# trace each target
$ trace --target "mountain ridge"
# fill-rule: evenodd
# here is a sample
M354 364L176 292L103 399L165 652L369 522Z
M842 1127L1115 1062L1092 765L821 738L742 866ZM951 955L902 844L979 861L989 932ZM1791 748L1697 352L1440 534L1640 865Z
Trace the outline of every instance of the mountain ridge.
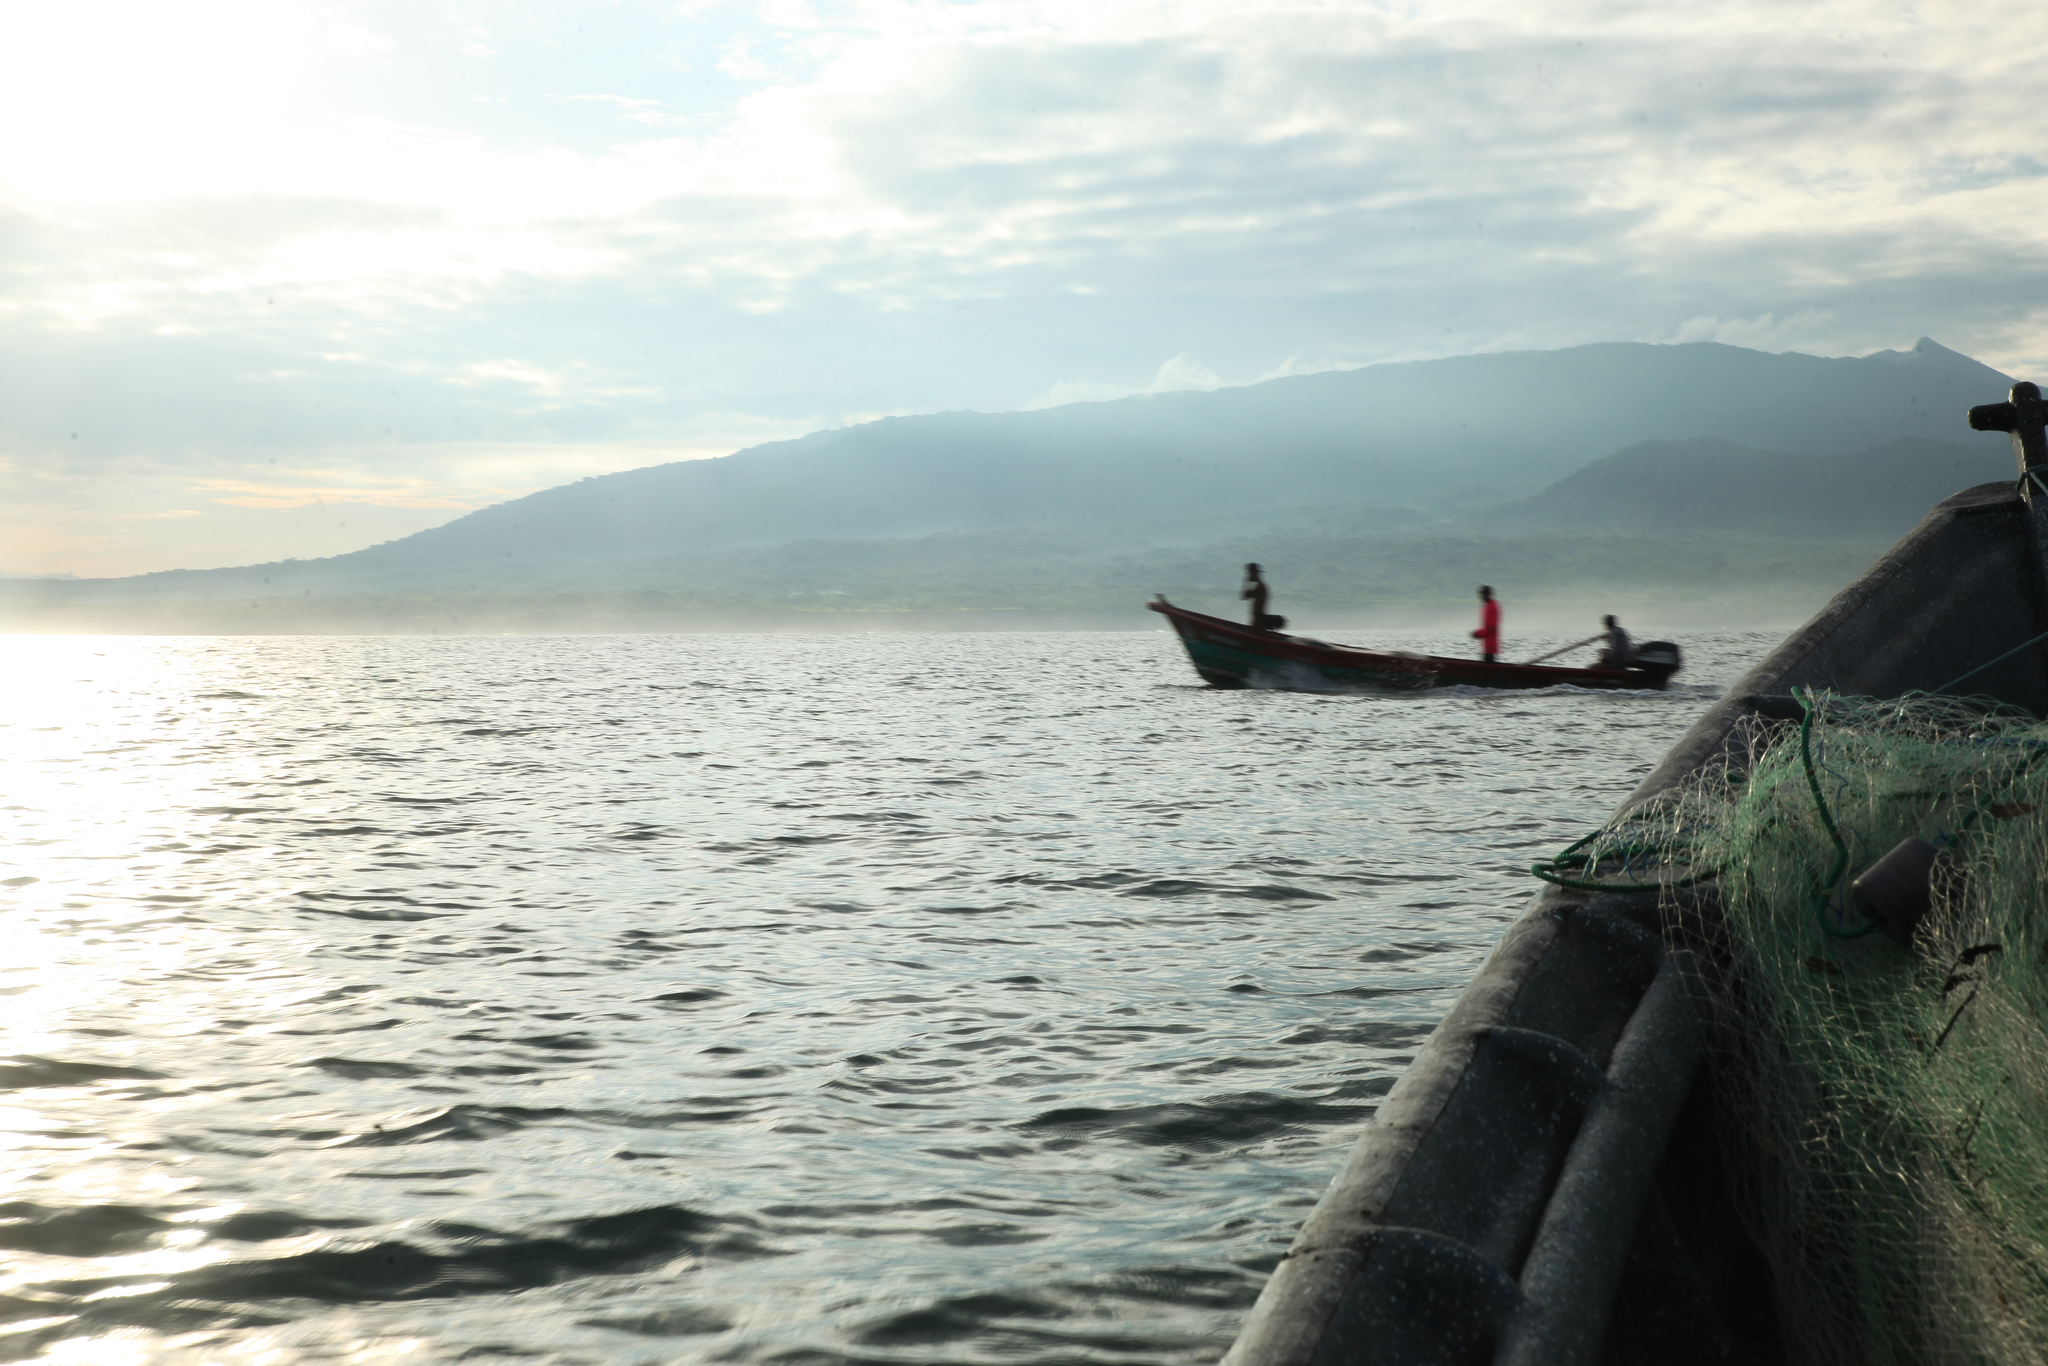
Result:
M957 412L893 418L760 445L718 459L674 462L580 480L469 513L437 529L325 559L91 581L164 591L239 591L277 578L298 586L394 583L419 576L771 546L802 540L892 539L957 532L1095 528L1107 535L1271 516L1305 506L1469 506L1538 493L1598 455L1647 440L1720 439L1750 448L1809 454L1844 452L1894 437L1970 439L1961 413L2010 386L2009 377L1924 337L1912 349L1844 359L1767 353L1713 343L1603 343L1554 351L1500 352L1287 377L1236 388L1140 396L1014 413Z

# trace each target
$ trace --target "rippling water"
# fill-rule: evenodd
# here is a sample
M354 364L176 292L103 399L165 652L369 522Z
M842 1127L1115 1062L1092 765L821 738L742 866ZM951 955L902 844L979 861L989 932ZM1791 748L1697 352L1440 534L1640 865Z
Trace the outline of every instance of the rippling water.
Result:
M802 637L11 639L8 654L0 1099L0 1355L85 1361L1212 1362L1269 1270L1389 1084L1534 885L1521 869L1598 821L1769 637L1688 639L1688 686L1670 694L1310 695L1202 689L1170 636L1155 634Z

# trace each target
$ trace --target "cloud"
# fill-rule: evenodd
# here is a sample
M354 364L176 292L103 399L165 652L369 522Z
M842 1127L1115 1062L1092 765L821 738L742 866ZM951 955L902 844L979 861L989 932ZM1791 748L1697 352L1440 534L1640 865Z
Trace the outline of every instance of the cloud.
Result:
M371 491L393 470L426 480L411 496L461 507L524 483L461 473L481 453L532 473L722 450L874 413L1029 406L1220 384L1384 360L1617 339L1694 340L1855 354L1932 335L2010 371L2048 367L2048 167L2032 145L2034 75L2048 49L2029 8L2004 0L1895 9L1849 0L1794 7L1739 0L1697 11L1615 6L1600 0L1446 0L1425 6L1002 0L512 7L79 1L0 20L0 117L51 133L0 145L0 459L60 481L107 460L165 471L167 507L273 457Z
M1457 247L1475 276L1601 263L1644 268L1716 243L1822 239L1851 246L1841 268L1917 269L1940 245L1988 235L2026 241L2043 179L2020 145L2024 97L1957 64L1997 27L1998 6L1934 28L1837 9L1820 23L1762 6L1717 7L1713 22L1616 16L1595 5L1458 6L1397 18L1368 7L1024 6L1001 3L950 7L943 18L918 5L782 6L778 17L806 41L741 33L754 88L696 137L619 132L599 151L507 138L483 121L454 128L303 109L274 133L242 132L182 170L181 192L282 202L298 198L420 216L415 224L277 225L269 242L225 242L232 260L173 272L195 293L351 287L366 307L442 285L453 303L513 274L583 278L670 270L746 309L787 303L811 280L898 306L996 292L1044 270L1114 278L1159 256L1230 256L1237 268L1204 288L1370 288L1421 263L1443 280ZM545 98L615 108L633 120L661 102L636 94L587 92ZM42 202L90 205L113 190L73 191L23 173L13 178ZM170 169L122 180L131 198L161 199ZM303 25L271 25L266 41L304 57ZM102 298L133 299L136 292L101 278ZM2009 41L1992 64L2021 70ZM297 110L272 84L252 92Z
M1072 403L1111 400L1136 395L1198 390L1212 390L1224 386L1225 381L1206 365L1184 353L1163 361L1148 384L1129 386L1085 380L1062 380L1021 406L1027 409L1039 409Z
M1810 310L1780 318L1770 312L1751 318L1725 319L1715 316L1702 316L1689 319L1666 335L1653 339L1670 343L1713 342L1768 351L1802 350L1811 347L1815 339L1828 336L1834 323L1833 314L1825 310Z
M217 505L261 509L282 509L338 503L353 503L376 507L470 511L477 505L436 493L409 491L402 487L348 487L346 483L324 482L313 483L205 478L191 481L187 486L190 491L210 495L209 501Z

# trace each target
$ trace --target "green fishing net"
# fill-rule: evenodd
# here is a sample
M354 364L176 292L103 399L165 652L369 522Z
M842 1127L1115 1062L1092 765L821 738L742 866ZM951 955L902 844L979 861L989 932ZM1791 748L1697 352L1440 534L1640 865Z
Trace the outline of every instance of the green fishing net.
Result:
M1728 757L1535 870L1550 880L1587 888L1660 891L1668 915L1688 905L1711 930L1683 955L1708 1028L1724 1147L1743 1217L1772 1265L1787 1354L1793 1363L1964 1363L2048 1361L2048 722L1985 704L1930 697L1885 700L1803 696L1804 722L1745 721ZM1852 881L1902 841L1916 836L1936 845L1930 910L1906 946L1875 929L1851 893Z

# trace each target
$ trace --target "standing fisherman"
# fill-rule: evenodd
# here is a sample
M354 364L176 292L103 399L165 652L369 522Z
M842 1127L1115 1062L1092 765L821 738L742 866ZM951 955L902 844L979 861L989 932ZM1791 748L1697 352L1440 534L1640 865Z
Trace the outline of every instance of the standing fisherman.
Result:
M1256 629L1269 629L1268 616L1269 588L1262 578L1260 566L1254 562L1245 566L1246 581L1241 592L1241 598L1251 602L1249 625Z
M1494 663L1499 650L1501 609L1490 586L1482 586L1477 590L1480 601L1480 627L1470 634L1481 642L1481 662Z

